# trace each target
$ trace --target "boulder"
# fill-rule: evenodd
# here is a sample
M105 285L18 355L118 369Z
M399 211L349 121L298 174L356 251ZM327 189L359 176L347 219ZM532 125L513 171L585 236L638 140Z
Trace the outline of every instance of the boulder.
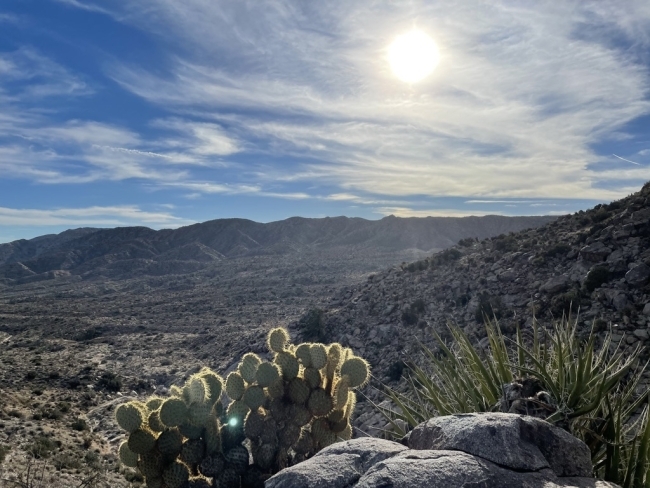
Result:
M266 481L265 488L375 488L379 487L408 488L517 488L525 486L551 488L616 488L614 484L596 480L591 475L591 465L587 446L566 432L537 418L501 413L446 416L432 419L418 426L403 440L408 446L386 440L365 437L335 444L321 451L306 461L283 470Z
M567 275L560 275L551 278L547 281L541 286L540 285L539 291L548 293L553 294L564 290L567 286L570 281L570 277Z
M486 413L484 414L463 414L433 418L417 426L409 433L408 446L413 449L432 449L457 450L483 458L505 467L517 470L534 471L544 468L550 468L559 476L590 476L592 468L589 449L584 443L564 430L537 418L503 413Z
M625 278L626 282L632 286L638 287L642 286L647 282L650 277L650 267L643 263L637 265L632 268L625 274Z
M594 242L594 243L583 247L580 251L580 254L585 260L593 262L603 262L613 250L607 247L601 242Z

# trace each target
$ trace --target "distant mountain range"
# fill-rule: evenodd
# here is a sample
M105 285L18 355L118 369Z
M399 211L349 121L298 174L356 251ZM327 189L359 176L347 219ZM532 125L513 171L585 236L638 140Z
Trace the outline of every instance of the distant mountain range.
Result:
M441 217L413 218L386 217L377 221L344 217L312 219L296 217L265 224L243 219L219 219L171 230L154 230L144 227L125 227L110 229L82 228L69 230L56 235L47 235L28 240L20 240L0 245L0 283L8 285L72 275L97 275L92 272L102 268L119 269L128 274L129 269L146 274L162 275L196 271L209 263L225 259L259 255L273 255L337 250L341 252L395 252L411 249L430 251L444 249L467 237L484 238L541 226L556 218L548 216L522 217L508 217L491 215L482 217L445 218Z

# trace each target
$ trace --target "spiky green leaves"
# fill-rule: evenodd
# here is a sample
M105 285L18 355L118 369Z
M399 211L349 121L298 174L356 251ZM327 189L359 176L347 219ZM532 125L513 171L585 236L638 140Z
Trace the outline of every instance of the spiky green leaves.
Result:
M267 344L270 350L277 353L283 352L290 340L288 332L283 328L274 328L269 332L267 340Z
M134 402L128 402L117 407L115 414L118 425L127 432L132 433L139 429L143 426L144 420L146 416L145 410L139 405Z
M159 413L160 420L166 427L175 427L185 423L189 420L188 415L188 407L182 399L173 397L164 401L160 409L160 415Z
M341 376L347 376L349 380L349 386L353 388L362 386L366 384L369 378L369 365L367 361L359 357L351 357L344 362L341 367Z

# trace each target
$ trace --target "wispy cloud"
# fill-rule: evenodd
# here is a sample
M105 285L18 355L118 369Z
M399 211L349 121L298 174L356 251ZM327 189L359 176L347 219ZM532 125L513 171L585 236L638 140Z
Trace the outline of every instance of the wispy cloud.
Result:
M416 209L405 207L380 207L375 212L385 216L392 215L403 218L416 217L420 218L427 217L460 217L473 216L496 215L505 215L500 212L468 211L464 211L452 208L448 209Z
M62 225L79 226L89 225L108 226L143 225L159 228L163 227L168 228L186 225L194 222L177 217L167 212L150 212L142 210L138 206L124 205L122 206L97 206L81 208L35 209L23 209L0 207L0 225L21 226L58 226Z
M288 1L269 2L247 21L242 20L253 4L245 2L215 4L204 0L190 0L184 8L172 0L156 1L157 22L146 22L141 27L157 32L169 28L200 53L225 58L217 69L190 57L178 58L172 72L164 76L121 64L111 67L111 76L128 90L158 105L189 111L231 122L244 138L265 142L256 146L276 155L307 156L321 160L303 164L297 171L310 176L315 174L344 189L356 189L390 195L468 195L532 197L618 198L623 189L607 182L607 175L587 167L600 158L590 146L650 110L646 94L650 87L648 69L603 40L611 33L590 40L576 34L582 24L602 23L627 35L642 33L650 18L647 8L621 10L614 16L599 4L572 2L514 6L508 3L436 5L415 1L408 7L339 3L335 5L303 7ZM440 46L443 61L430 81L407 89L388 73L384 58L386 46L395 35L412 26L414 17L418 27L434 35ZM142 20L153 4L146 1L122 6L130 21ZM634 42L649 47L647 35L639 36ZM271 54L274 68L265 61ZM296 167L284 172L294 176Z

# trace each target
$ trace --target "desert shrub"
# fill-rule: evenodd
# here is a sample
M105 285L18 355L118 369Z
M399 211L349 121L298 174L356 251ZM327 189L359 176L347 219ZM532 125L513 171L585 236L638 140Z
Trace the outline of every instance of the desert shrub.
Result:
M114 373L106 370L96 382L95 387L98 390L105 390L111 392L118 392L122 387L122 382L121 378Z
M417 299L411 303L410 307L411 311L412 311L417 314L421 314L425 312L426 308L426 304L424 300L422 299Z
M87 423L83 418L79 417L71 424L71 428L76 431L84 431L89 430L88 424Z
M32 443L27 446L26 451L36 459L41 459L49 457L52 452L56 450L57 446L54 440L49 437L41 435L34 439Z
M597 266L592 269L588 273L584 283L584 286L587 291L591 292L605 283L610 279L610 273L607 267L603 266Z
M431 259L432 264L438 265L441 264L450 263L456 261L462 257L462 252L455 248L450 248L433 255Z
M10 451L10 446L0 445L0 463L1 465L4 461L8 452Z
M26 379L30 381L35 379L36 377L36 372L32 370L29 370L26 375Z
M305 338L312 340L320 341L324 340L325 336L323 310L316 308L312 308L300 319L298 325L303 331Z
M566 254L571 250L571 246L565 243L559 243L549 248L545 253L545 255L550 258Z
M564 293L553 296L551 300L551 312L555 317L569 316L572 312L574 313L578 311L580 304L580 298L581 298L579 290L573 289Z
M404 324L409 325L413 325L417 324L419 316L415 312L410 309L407 309L402 312L401 318Z
M603 221L610 217L613 214L607 210L603 207L600 208L591 213L590 218L593 223L598 223Z
M469 238L465 238L458 241L458 245L462 246L463 247L471 247L474 243L478 241L478 239L477 238L467 237Z
M402 377L403 372L406 366L405 362L401 360L397 360L390 365L387 371L387 376L393 381L399 381Z
M493 239L494 249L501 252L508 252L516 250L519 246L515 237L511 235L506 236L502 235Z
M413 272L426 270L429 266L429 261L425 259L426 260L422 260L410 263L403 269L405 269L409 272Z
M486 321L486 329L489 341L488 350L478 349L458 326L448 325L452 340L449 345L434 331L434 337L441 354L437 355L423 345L425 361L409 365L406 394L386 387L385 394L402 411L377 407L392 423L394 437L399 438L406 433L398 419L412 427L434 416L499 410L504 386L523 374L538 382L551 396L556 408L546 419L585 441L591 452L595 476L624 486L644 488L650 481L650 421L648 413L648 392L638 389L646 368L639 364L641 346L624 356L612 344L611 333L606 334L599 349L593 326L587 340L581 340L578 332L578 319L562 318L548 331L533 320L533 340L526 344L517 328L515 341L507 341L497 322Z

